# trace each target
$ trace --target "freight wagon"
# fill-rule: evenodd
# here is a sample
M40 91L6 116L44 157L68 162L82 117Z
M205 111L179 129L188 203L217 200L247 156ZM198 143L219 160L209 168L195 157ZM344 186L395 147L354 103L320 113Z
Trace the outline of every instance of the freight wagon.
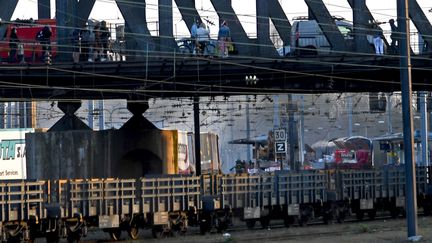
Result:
M137 239L139 229L150 229L155 238L175 234L184 234L189 226L199 226L202 234L214 229L219 232L227 229L233 222L233 217L238 217L244 220L248 228L253 228L258 221L262 227L268 227L272 219L282 219L286 227L296 222L303 226L311 220L321 220L327 223L334 221L342 222L353 213L361 220L366 213L372 219L378 211L389 211L392 217L403 215L405 208L405 169L400 167L369 170L328 170L292 172L282 172L254 175L232 175L208 174L200 177L194 176L168 175L146 176L134 179L83 179L24 181L6 182L0 183L1 237L4 241L32 241L39 237L45 237L48 242L56 242L62 237L71 242L76 242L86 235L89 227L99 228L108 233L113 240L118 240L125 231L131 239ZM432 206L430 168L417 167L417 193L418 205L425 214L430 214Z

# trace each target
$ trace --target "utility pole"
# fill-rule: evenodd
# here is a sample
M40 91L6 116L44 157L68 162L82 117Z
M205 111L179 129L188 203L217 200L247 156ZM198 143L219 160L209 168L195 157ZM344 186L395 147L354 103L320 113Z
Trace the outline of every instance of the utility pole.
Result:
M411 61L410 36L409 25L410 21L408 13L409 5L408 0L397 0L398 25L400 33L399 45L400 61L400 73L402 96L403 135L406 178L406 203L408 240L416 241L422 238L417 235L418 228L417 221L416 181L415 167L415 163L413 155L413 128L412 103L411 96L412 98Z
M352 137L353 135L353 124L352 120L353 116L353 108L352 110L353 103L353 99L351 93L350 96L349 95L347 104L348 108L348 137Z
M194 120L194 129L195 149L195 166L196 176L200 176L201 174L201 156L200 135L200 115L199 100L199 96L194 96L193 100Z
M300 117L300 121L299 128L300 132L299 137L299 145L300 157L299 155L301 165L303 169L305 155L304 136L304 98L302 95L300 98L301 102Z
M425 91L420 91L420 103L421 123L421 150L422 166L427 166L429 165L428 158L428 132L427 121L428 123L427 114L427 92Z
M93 115L94 109L93 104L93 100L89 100L88 103L88 125L92 130L94 127L94 119Z
M388 134L392 134L393 133L392 126L392 113L391 96L393 94L389 93L387 96L387 104L388 120Z
M295 153L294 155L295 149L295 140L294 129L295 125L294 118L294 111L295 105L294 107L293 101L292 94L288 94L288 103L287 107L288 111L288 130L289 138L288 136L289 146L289 162L290 168L292 171L296 171L299 169L295 162Z
M247 140L250 140L250 111L249 100L249 96L246 96L247 103L246 104L246 136ZM251 145L249 144L247 144L247 162L251 161L251 154L250 150Z
M99 100L99 129L100 131L104 130L104 122L105 124L104 119L104 100Z

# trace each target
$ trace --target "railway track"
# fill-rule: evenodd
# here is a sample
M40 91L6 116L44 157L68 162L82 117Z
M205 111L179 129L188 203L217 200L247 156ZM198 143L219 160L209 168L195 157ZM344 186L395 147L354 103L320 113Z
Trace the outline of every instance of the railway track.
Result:
M329 237L345 235L353 235L365 233L384 232L395 231L405 231L405 218L392 219L390 216L378 216L373 220L369 219L359 220L352 217L345 220L344 223L337 223L325 224L317 220L310 223L306 226L294 225L288 228L284 226L280 220L276 220L267 228L262 228L258 225L253 229L248 229L243 222L239 221L225 232L230 235L225 237L223 233L210 232L210 234L200 235L198 227L190 227L187 235L180 235L168 236L162 239L153 239L150 230L141 230L139 240L133 242L183 242L186 240L189 242L230 242L231 239L236 242L253 240L255 242L283 241L287 240L312 239L322 237ZM132 242L125 234L119 241L110 240L108 235L98 230L90 230L88 238L82 238L82 242L91 243L114 242ZM423 216L419 216L420 219L424 219L432 222L432 217ZM248 237L253 235L250 239Z

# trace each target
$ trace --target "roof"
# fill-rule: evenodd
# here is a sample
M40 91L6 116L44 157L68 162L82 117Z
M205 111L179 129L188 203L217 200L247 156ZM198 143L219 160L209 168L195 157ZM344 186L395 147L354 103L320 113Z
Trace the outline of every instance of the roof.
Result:
M256 145L254 144L267 145L268 143L268 136L266 135L263 135L259 136L251 138L246 138L233 140L228 142L230 144L249 144Z
M403 133L391 133L393 134L388 134L372 138L373 141L377 141L386 142L384 141L392 142L403 141ZM413 136L414 134L414 140L416 141L420 141L421 139L421 133L419 130L415 130ZM428 135L428 140L432 140L432 132L429 132Z

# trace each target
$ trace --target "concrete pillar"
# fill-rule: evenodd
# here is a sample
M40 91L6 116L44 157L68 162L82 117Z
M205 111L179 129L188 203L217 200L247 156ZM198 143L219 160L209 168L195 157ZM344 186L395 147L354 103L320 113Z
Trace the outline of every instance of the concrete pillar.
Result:
M120 129L136 130L151 129L158 129L156 126L143 116L143 114L149 107L148 101L140 101L128 100L127 107L128 110L133 114L132 116Z
M75 112L79 109L81 105L81 101L74 102L70 101L72 102L58 102L58 108L66 114L48 130L48 132L55 131L81 130L92 130L88 126L75 115Z

